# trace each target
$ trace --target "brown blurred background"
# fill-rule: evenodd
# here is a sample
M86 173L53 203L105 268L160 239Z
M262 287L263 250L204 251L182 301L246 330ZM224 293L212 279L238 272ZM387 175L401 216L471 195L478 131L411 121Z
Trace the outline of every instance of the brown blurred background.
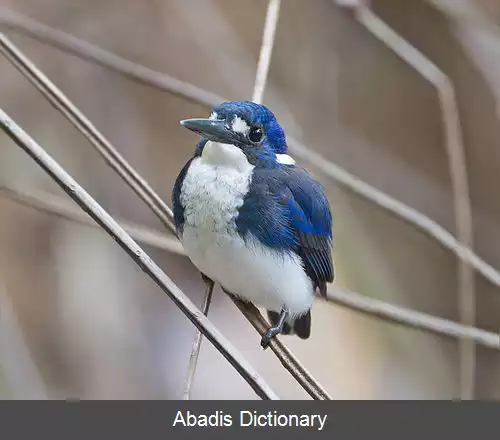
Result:
M0 398L180 399L195 328L102 231L18 204L0 193ZM273 109L289 134L367 182L410 205L455 233L453 202L440 107L435 89L355 20L352 15L329 0L283 0L264 103ZM102 0L0 0L0 4L157 71L163 72L230 99L251 99L267 4L266 0ZM466 152L473 217L475 252L495 267L500 267L500 205L497 198L500 181L500 3L496 0L373 0L372 10L440 67L454 81ZM319 302L314 306L312 339L283 338L295 354L336 399L448 399L460 397L458 342L367 317L338 306ZM2 30L91 120L168 203L174 178L193 150L197 138L179 125L179 119L208 115L208 109L171 94L157 91L1 26ZM326 187L333 208L337 283L341 287L458 322L457 258L425 234L311 169ZM162 225L100 158L77 131L2 57L0 61L0 105L113 215L162 231ZM302 399L307 397L269 350L262 352L257 334L218 288L209 317L239 348L282 398ZM192 398L219 399L255 399L255 394L211 345L203 342ZM60 189L2 133L0 137L0 183L64 196ZM202 304L203 286L198 274L185 257L147 247L148 252L198 306ZM497 352L477 347L476 398L500 397L500 358ZM476 274L477 327L498 333L500 291Z

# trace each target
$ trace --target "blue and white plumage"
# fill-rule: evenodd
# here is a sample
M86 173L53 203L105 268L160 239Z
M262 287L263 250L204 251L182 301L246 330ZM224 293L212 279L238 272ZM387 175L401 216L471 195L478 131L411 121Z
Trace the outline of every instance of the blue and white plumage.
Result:
M182 121L182 125L203 136L194 154L181 171L176 181L172 194L175 224L187 255L204 275L217 282L227 291L258 306L265 307L274 326L262 340L262 346L267 346L270 338L279 332L288 333L293 332L305 340L310 334L310 312L316 288L321 294L326 295L326 283L333 281L334 271L331 254L332 238L332 219L329 204L322 186L288 156L285 134L272 112L264 106L250 102L224 102L215 107L209 119L194 119Z

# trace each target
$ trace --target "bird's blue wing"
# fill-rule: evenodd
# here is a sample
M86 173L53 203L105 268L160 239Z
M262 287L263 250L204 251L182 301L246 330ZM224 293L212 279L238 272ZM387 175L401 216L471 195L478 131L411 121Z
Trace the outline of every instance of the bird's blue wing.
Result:
M303 262L306 272L319 288L322 294L326 296L326 282L332 282L334 278L334 270L331 252L332 244L332 217L329 203L322 186L317 182L304 170L298 167L286 167L287 175L285 181L290 193L282 195L289 211L291 225L298 240L297 252Z
M237 223L238 228L243 235L248 230L264 244L272 248L294 251L301 258L305 271L324 296L326 292L326 283L334 280L334 268L331 255L332 241L332 218L329 203L322 186L311 177L304 169L294 166L285 166L278 168L255 168L249 191L239 212Z

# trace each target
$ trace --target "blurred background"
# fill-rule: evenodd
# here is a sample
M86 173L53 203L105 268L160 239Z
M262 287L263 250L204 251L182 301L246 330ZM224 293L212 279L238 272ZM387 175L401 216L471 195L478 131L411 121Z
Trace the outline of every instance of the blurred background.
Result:
M170 301L101 230L14 201L5 186L27 193L69 199L3 132L0 136L0 266L0 398L177 399L181 397L195 329ZM270 70L263 102L274 111L290 136L377 188L410 205L456 235L452 188L440 105L435 88L357 21L351 12L329 0L282 0ZM267 6L267 0L101 0L0 0L0 5L128 59L233 100L251 99ZM437 65L454 82L469 179L475 252L494 267L500 267L500 121L500 2L496 0L374 0L371 4L372 11ZM460 397L459 344L454 340L389 323L330 303L315 302L311 340L286 337L282 339L335 399L451 399ZM0 29L64 92L168 203L175 176L192 153L197 137L179 125L179 119L209 115L209 109L180 97L140 84L96 64L64 52L1 24ZM426 234L350 191L300 160L325 186L334 211L335 257L338 287L459 322L457 258ZM7 60L0 56L0 105L115 217L168 234L156 218L78 133ZM244 354L284 400L308 398L269 350L262 352L259 335L217 287L209 317ZM252 390L212 346L204 340L193 390L194 399L256 399ZM145 245L146 250L200 308L204 289L198 273L183 255ZM500 357L497 351L477 347L473 397L494 400L500 396ZM475 272L476 326L498 333L500 291Z

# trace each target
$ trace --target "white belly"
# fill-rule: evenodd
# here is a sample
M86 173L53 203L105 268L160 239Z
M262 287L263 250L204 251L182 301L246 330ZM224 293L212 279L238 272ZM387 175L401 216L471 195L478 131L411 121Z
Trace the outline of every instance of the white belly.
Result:
M236 167L213 164L203 158L196 158L192 163L183 182L181 200L184 210L185 223L181 239L187 255L199 270L222 285L225 289L259 306L278 312L286 305L293 316L305 313L311 307L314 297L312 283L303 270L299 257L294 254L282 254L265 247L254 237L247 237L246 242L237 234L235 222L238 210L249 187L253 166Z

